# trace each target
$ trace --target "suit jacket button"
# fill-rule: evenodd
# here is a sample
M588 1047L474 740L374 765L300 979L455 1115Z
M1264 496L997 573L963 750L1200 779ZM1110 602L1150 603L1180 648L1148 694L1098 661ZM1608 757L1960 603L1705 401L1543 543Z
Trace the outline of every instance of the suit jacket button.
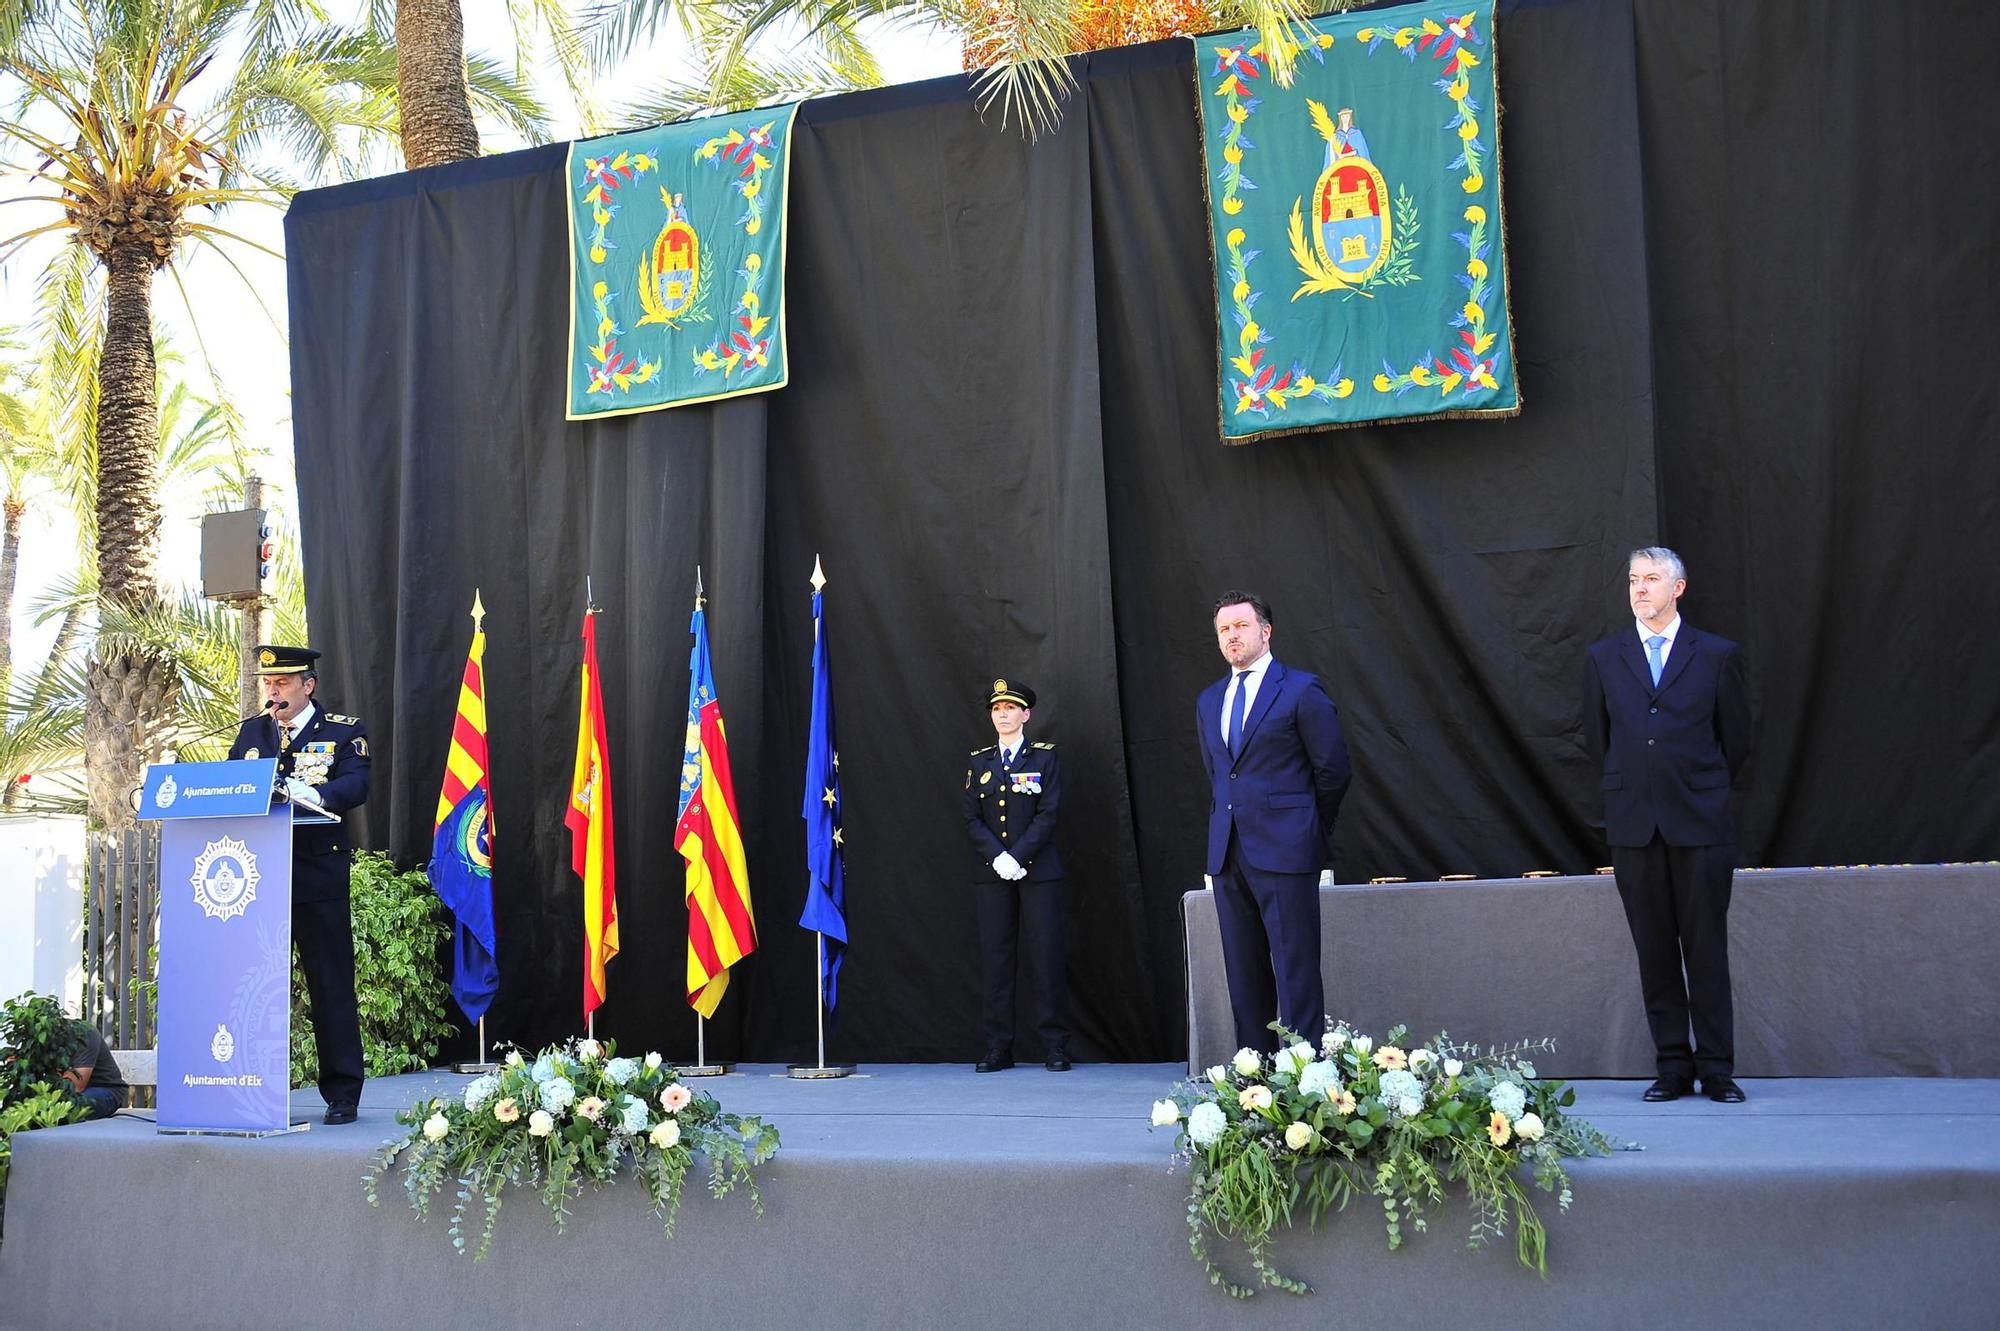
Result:
M1653 714L1657 714L1659 710L1657 706L1649 707L1649 713Z
M1655 740L1650 737L1647 741L1648 746L1652 746L1655 744Z
M1229 773L1231 781L1237 779L1240 773L1234 772Z

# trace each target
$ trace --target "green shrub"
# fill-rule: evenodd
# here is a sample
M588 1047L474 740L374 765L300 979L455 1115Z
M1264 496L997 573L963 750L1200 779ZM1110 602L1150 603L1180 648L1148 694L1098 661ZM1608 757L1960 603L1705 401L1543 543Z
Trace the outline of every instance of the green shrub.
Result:
M0 1016L0 1208L4 1208L4 1194L11 1161L11 1136L17 1132L81 1121L89 1114L86 1106L62 1078L62 1073L71 1069L83 1043L81 1024L68 1017L54 997L27 993L6 1002Z
M421 868L400 874L389 856L376 852L357 853L350 875L350 894L356 961L356 986L366 1074L373 1079L431 1067L441 1039L454 1031L446 1016L450 981L439 955L451 938L451 921ZM291 1033L291 1076L294 1087L314 1082L319 1061L307 1010L304 976L293 966Z

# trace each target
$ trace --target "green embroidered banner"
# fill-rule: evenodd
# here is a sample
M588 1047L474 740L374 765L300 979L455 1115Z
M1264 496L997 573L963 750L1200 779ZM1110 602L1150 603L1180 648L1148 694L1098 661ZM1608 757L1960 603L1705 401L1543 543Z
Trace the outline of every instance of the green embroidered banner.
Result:
M1222 436L1228 443L1319 427L1444 416L1509 416L1520 412L1505 277L1491 0L1472 5L1421 4L1314 20L1294 55L1292 86L1280 87L1255 31L1195 39L1217 288Z
M568 419L592 418L696 403L778 388L787 382L783 308L786 200L791 133L796 105L721 116L572 144L567 160L571 245Z

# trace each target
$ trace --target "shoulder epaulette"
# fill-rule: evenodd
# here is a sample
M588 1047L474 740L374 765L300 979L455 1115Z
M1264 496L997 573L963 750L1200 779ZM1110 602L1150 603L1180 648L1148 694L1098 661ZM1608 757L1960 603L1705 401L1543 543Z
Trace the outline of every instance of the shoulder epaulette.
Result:
M1051 750L1056 746L1051 742L1032 742L1031 747L1036 749Z
M985 754L994 753L997 749L998 745L993 745L972 750L970 755L976 757Z
M346 725L360 725L359 717L347 715L328 713L325 719L332 723Z

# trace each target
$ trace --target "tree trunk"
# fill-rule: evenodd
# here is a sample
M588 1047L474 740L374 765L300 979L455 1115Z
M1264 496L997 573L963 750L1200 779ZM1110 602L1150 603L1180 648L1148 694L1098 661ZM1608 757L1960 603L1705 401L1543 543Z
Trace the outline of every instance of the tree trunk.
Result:
M161 519L157 475L159 449L157 383L150 309L152 281L159 259L150 245L128 242L107 255L106 315L99 371L100 396L96 436L99 597L102 601L138 611L158 602L157 565ZM107 831L132 826L131 791L140 786L145 763L157 758L178 698L178 680L171 664L140 652L100 653L90 666L85 718L85 762L90 822Z
M397 0L396 33L401 136L406 166L413 169L472 158L479 154L479 139L469 104L466 81L463 22L459 0Z
M21 521L27 504L16 494L9 493L0 504L0 512L4 513L3 525L0 529L0 706L9 700L11 688L11 647L12 607L17 579Z

